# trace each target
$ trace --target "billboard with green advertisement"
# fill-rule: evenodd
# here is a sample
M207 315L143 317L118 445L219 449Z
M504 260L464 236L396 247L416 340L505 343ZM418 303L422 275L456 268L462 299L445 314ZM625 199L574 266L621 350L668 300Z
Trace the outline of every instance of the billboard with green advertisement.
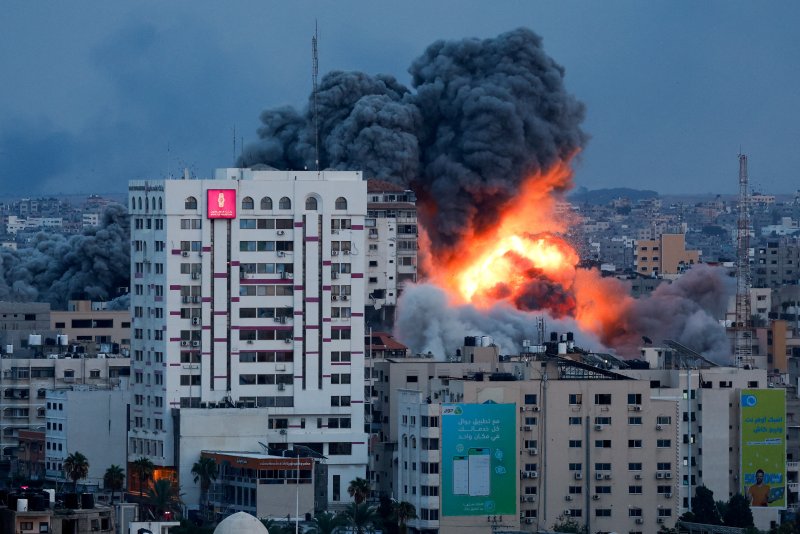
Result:
M785 391L781 389L743 389L741 393L740 401L741 423L741 468L742 494L746 496L754 507L786 507L786 464Z
M516 404L485 403L481 404L446 404L442 406L442 469L441 473L442 516L497 515L516 515L517 489L517 467Z

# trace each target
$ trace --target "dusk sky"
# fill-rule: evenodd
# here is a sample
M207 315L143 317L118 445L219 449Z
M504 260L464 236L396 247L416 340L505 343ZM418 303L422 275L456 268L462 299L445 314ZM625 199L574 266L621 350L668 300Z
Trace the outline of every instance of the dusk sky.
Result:
M0 36L0 196L123 192L129 179L159 179L187 168L200 178L234 162L233 127L246 144L255 140L261 110L282 105L305 106L311 86L311 38L318 20L320 36L320 74L333 70L356 70L371 74L389 74L409 86L408 66L437 39L488 38L524 25L543 37L546 52L566 69L565 87L588 107L583 129L592 137L575 166L575 184L586 188L627 187L654 189L662 193L736 193L739 147L749 155L752 188L771 193L790 193L800 188L800 31L800 4L795 1L756 2L722 1L501 2L471 1L337 2L206 1L70 2L9 0L3 3Z

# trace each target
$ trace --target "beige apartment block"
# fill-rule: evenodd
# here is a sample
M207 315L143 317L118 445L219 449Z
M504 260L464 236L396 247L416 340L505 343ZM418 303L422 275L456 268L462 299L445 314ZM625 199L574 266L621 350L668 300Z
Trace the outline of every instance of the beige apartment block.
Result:
M50 328L68 336L68 340L72 343L118 344L120 349L126 351L130 348L131 326L131 312L127 310L110 310L104 309L104 303L94 303L90 301L70 301L66 311L50 311Z
M589 526L591 532L616 530L654 532L662 525L673 525L678 516L679 436L679 414L677 400L651 398L650 383L559 357L492 362L477 351L478 362L436 362L416 358L376 363L380 407L387 423L375 453L381 458L373 475L380 491L415 504L419 516L408 525L421 530L487 532L487 524L498 529L532 531L547 529L567 517ZM441 408L444 403L515 404L518 483L515 493L515 514L500 516L444 516L441 512L441 481Z
M637 240L635 246L634 265L637 273L648 276L665 275L674 275L679 274L688 267L700 261L700 251L694 250L685 250L685 234L674 234L662 233L657 239L643 240Z

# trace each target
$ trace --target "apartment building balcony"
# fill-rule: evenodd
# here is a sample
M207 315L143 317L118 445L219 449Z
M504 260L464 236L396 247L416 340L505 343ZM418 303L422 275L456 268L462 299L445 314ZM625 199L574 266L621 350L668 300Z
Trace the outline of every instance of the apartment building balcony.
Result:
M800 492L800 483L794 482L796 483L787 483L787 487L790 493L796 493Z
M787 471L792 471L796 472L800 470L800 462L788 462L786 463Z

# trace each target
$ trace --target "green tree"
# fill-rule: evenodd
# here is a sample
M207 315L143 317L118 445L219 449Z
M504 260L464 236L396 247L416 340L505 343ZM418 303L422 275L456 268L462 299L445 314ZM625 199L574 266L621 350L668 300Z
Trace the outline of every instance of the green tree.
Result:
M725 507L723 514L723 521L726 526L744 528L754 526L753 516L749 501L746 497L741 494L737 493L730 498Z
M356 504L363 504L369 496L370 492L370 483L365 479L358 477L351 481L347 489L348 493L354 500Z
M123 489L124 485L125 475L122 469L119 465L111 465L106 471L104 475L104 487L111 490L111 499L110 501L113 505L115 492Z
M562 515L561 515L557 518L557 522L552 525L552 530L556 532L579 534L587 534L588 531L586 525L579 524L574 518Z
M405 501L401 501L393 503L394 516L399 526L401 534L406 534L407 530L406 524L408 520L417 518L416 510L413 504Z
M141 457L132 463L132 468L133 474L135 474L137 479L139 492L143 494L145 485L149 482L154 472L155 467L151 460L145 457Z
M267 529L270 534L294 534L295 528L288 522L279 522L271 518L261 519L262 523Z
M354 534L362 534L368 531L375 523L377 519L376 508L365 503L359 504L354 502L342 513L346 521L347 526L349 526Z
M722 523L720 515L713 497L713 491L702 485L696 488L695 495L692 501L692 512L695 522L699 523L715 525L721 525Z
M73 491L77 493L77 483L78 481L87 477L89 469L89 463L87 458L81 453L76 451L76 452L69 455L63 463L63 468L66 475L69 479L73 481Z
M163 520L165 512L178 512L180 503L179 491L177 487L171 480L165 479L158 479L147 489L146 503L155 520Z
M212 458L206 457L201 457L193 466L191 472L195 483L200 483L201 496L201 500L204 504L204 512L208 510L208 491L212 482L217 479L218 471L218 467L216 463Z
M311 534L333 534L344 522L344 518L341 516L328 511L320 511L315 514L312 520L312 525Z
M399 534L400 530L395 517L394 510L394 501L385 494L381 494L379 498L379 505L377 506L376 513L378 517L376 523L376 528L380 530L385 534Z

